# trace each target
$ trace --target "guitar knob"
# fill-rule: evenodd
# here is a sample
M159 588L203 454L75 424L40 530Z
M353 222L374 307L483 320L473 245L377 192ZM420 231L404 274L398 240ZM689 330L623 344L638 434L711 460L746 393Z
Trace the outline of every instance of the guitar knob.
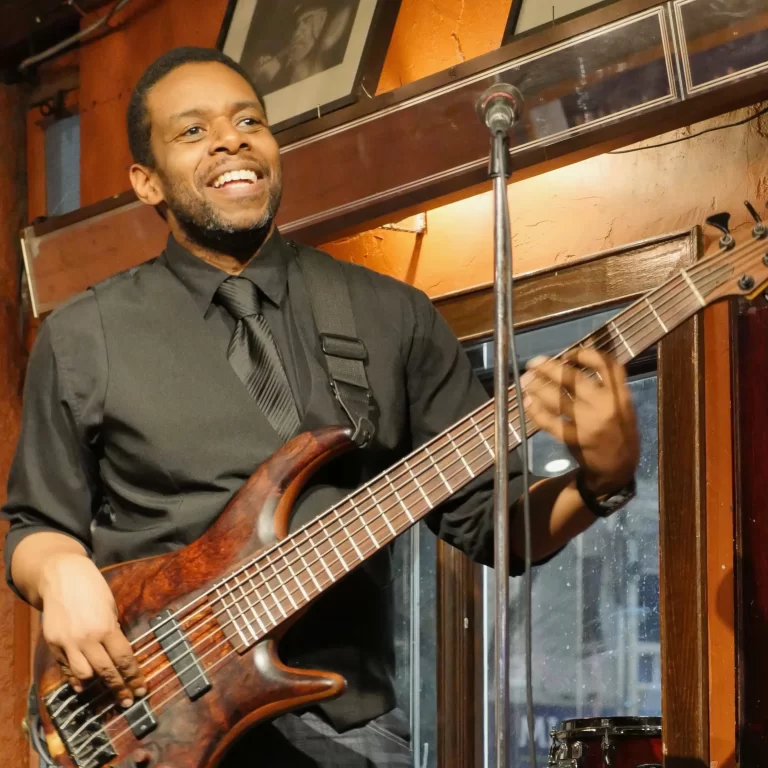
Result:
M707 224L714 227L723 233L719 241L720 247L725 250L733 248L735 243L729 229L730 214L727 211L709 216L706 220Z
M757 224L753 227L752 236L756 239L764 239L768 233L768 228L758 213L749 201L744 201L748 211Z

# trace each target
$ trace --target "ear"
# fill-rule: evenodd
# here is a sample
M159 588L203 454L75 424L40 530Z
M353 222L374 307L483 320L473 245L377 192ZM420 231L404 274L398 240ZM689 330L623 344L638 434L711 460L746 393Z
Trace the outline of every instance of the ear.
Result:
M163 190L156 172L148 167L134 162L129 171L129 175L131 183L137 196L141 202L151 206L156 206L164 202L165 199Z

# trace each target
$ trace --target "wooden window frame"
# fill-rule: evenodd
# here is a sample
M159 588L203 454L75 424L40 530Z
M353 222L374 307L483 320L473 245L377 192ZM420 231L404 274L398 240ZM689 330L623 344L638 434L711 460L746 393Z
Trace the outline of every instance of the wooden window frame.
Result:
M703 319L697 315L672 332L658 346L659 533L663 735L665 747L665 766L705 768L709 766L709 712L706 512L704 434ZM558 321L632 301L699 259L703 249L699 227L619 248L574 262L522 275L514 281L517 329ZM480 568L459 551L439 541L438 550L438 760L441 768L461 768L482 764L482 616ZM435 304L463 342L492 334L493 312L492 285L437 298Z

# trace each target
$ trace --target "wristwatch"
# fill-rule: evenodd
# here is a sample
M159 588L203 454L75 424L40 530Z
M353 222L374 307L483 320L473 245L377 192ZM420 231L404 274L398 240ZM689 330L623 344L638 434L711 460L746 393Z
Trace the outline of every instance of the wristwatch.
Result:
M636 481L634 477L622 488L608 495L597 496L586 486L586 475L581 467L576 474L576 483L577 489L585 505L596 517L605 518L609 517L624 506L636 496Z

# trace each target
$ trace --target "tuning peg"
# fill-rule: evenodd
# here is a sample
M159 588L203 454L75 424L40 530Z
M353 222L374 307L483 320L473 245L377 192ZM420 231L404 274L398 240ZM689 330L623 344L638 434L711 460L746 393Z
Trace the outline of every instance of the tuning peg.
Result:
M752 232L752 236L756 239L764 239L768 233L768 228L763 221L759 214L749 201L744 201L748 211L756 223Z
M727 211L709 216L706 220L707 224L716 228L723 233L718 243L723 250L734 248L735 242L729 230L730 215Z

